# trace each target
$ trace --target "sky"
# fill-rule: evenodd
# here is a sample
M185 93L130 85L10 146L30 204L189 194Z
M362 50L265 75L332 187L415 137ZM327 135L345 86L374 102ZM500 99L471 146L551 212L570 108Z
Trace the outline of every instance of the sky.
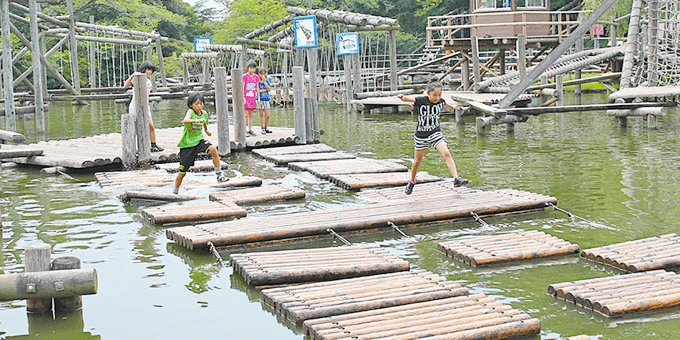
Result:
M224 6L216 1L214 0L207 0L205 3L205 7L210 8L218 9L219 10L224 8ZM193 6L201 0L183 0L184 2L189 4L189 5Z

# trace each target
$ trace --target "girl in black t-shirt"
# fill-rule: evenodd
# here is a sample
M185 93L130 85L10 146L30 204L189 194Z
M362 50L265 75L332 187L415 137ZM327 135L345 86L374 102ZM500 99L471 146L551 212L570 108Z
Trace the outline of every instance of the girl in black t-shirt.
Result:
M415 153L411 173L411 179L407 184L405 191L406 195L410 195L416 182L416 175L423 159L425 149L434 148L442 155L454 179L454 186L459 187L467 184L468 180L459 176L457 170L455 163L448 148L446 139L441 132L440 123L440 115L445 107L456 109L458 108L447 104L442 97L442 85L438 82L431 82L427 88L427 96L411 97L407 97L401 94L398 97L401 101L414 103L414 111L418 116L418 120L414 136L414 145Z

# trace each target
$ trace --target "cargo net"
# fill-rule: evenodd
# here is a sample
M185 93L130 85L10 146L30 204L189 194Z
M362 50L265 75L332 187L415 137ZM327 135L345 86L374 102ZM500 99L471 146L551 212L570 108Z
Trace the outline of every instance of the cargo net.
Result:
M680 85L680 0L663 0L659 1L646 1L642 10L638 27L636 55L631 80L631 86L667 86Z

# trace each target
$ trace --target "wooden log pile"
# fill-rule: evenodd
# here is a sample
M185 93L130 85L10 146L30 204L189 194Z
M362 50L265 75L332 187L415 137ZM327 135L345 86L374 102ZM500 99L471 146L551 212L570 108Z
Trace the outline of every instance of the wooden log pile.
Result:
M422 270L401 272L364 277L298 285L290 285L274 288L262 289L261 294L261 300L292 322L299 325L306 320L345 314L363 311L435 300L464 295L468 295L468 290L460 285L436 274Z
M247 244L271 242L276 243L295 241L309 237L317 237L328 234L329 228L337 232L372 232L392 230L390 222L398 226L415 227L435 223L472 219L471 212L483 216L518 213L544 209L547 203L556 204L556 198L547 196L514 190L502 190L487 192L470 190L464 194L444 196L440 195L421 198L394 200L354 207L292 213L283 215L259 217L225 222L206 223L194 226L179 227L166 230L166 237L190 249L206 249L211 241L216 247L225 246L242 246Z
M675 273L662 270L656 270L648 272L629 274L555 284L548 286L548 293L584 308L598 312L608 317L618 317L635 313L652 311L664 308L680 306L680 277Z
M333 280L390 273L400 271L408 271L410 267L409 263L379 247L355 246L344 246L328 248L279 251L259 253L236 253L230 255L230 263L233 267L235 272L242 276L248 285L271 285Z
M584 250L581 255L588 259L606 264L632 272L638 272L664 268L672 268L680 265L680 237L675 234L664 235L616 244Z
M370 173L401 172L409 171L407 167L401 164L386 160L363 158L327 161L295 162L288 163L288 167L292 170L301 171L307 171L322 179L327 179L330 175L345 174Z
M283 200L301 199L306 196L305 191L301 189L281 184L276 185L270 185L253 188L223 191L209 194L209 199L213 201L217 201L221 203L231 202L231 203L240 205L251 204Z
M521 231L497 235L483 236L463 237L450 241L439 243L437 248L448 255L474 266L480 266L512 261L526 260L546 257L579 253L579 246L539 231Z
M506 339L532 337L540 333L540 321L526 314L483 294L468 295L391 307L308 320L303 323L306 333L314 340L337 340L390 338L391 339L419 339L423 338L444 339Z
M328 178L331 182L345 189L358 191L364 188L386 187L401 186L406 185L410 179L410 175L407 173L393 174L395 173L369 173L367 174L357 174L335 175L330 175ZM434 176L427 174L419 174L416 180L418 184L440 181L440 177Z
M317 152L313 153L308 153L284 154L278 155L276 154L263 157L269 161L274 163L279 166L283 165L287 165L292 162L299 162L322 161L334 160L353 159L357 157L353 155L345 152L328 152L326 153Z
M188 205L180 205L156 207L143 209L141 212L144 217L150 221L150 223L160 225L169 223L173 223L195 221L201 221L228 218L240 218L244 217L248 214L244 209L237 205L232 203L226 202L219 203L215 202L205 202Z

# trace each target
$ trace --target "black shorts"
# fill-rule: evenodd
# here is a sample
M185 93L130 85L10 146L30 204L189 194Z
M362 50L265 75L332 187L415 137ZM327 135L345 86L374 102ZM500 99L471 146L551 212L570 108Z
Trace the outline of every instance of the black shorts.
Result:
M190 167L194 165L195 159L199 153L206 153L207 149L213 144L203 139L202 138L196 146L184 148L180 148L179 154L180 162L179 169L180 173L184 173L189 170Z

